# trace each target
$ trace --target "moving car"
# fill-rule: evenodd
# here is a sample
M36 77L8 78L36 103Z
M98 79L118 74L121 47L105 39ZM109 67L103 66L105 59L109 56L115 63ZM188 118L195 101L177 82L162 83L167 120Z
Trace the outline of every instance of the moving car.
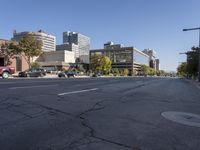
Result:
M75 77L77 75L76 72L72 71L65 71L60 73L59 72L58 77L69 77L67 78L71 77Z
M18 76L21 77L42 77L46 75L46 70L45 70L42 68L32 68L27 70L26 70L22 72L19 72Z
M10 75L15 73L15 68L14 67L10 67L0 66L0 76L2 76L2 78L8 78Z

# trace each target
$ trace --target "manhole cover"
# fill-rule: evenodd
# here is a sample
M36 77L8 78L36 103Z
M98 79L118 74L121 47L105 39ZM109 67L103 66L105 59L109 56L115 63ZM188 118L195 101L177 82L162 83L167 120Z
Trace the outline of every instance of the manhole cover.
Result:
M169 112L165 112L161 113L162 116L167 119L178 123L190 126L199 127L200 127L200 115L189 113L182 112L168 111Z

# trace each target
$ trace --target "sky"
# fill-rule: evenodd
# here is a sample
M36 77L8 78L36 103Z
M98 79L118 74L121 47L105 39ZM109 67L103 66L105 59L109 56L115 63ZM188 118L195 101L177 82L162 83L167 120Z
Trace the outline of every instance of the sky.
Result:
M191 28L200 26L200 0L2 0L0 4L1 5L0 14L0 39L11 39L14 28L17 32L28 31L37 31L41 29L50 34L56 36L56 44L62 44L62 33L65 31L73 31L81 33L91 38L91 49L103 48L103 44L109 41L112 41L117 44L122 44L125 46L133 46L141 51L146 48L154 49L156 52L156 57L160 59L160 65L161 69L169 71L176 71L177 66L182 62L186 60L186 56L178 53L187 51L193 46L198 46L198 31L193 31L183 32L182 28Z

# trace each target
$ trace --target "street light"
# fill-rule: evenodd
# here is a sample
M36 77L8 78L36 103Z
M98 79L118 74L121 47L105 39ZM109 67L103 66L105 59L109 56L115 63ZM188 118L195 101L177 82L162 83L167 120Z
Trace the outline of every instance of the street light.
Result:
M195 28L183 29L183 31L188 31L195 30L199 30L199 40L198 53L199 57L198 70L198 80L200 83L200 26L199 28Z

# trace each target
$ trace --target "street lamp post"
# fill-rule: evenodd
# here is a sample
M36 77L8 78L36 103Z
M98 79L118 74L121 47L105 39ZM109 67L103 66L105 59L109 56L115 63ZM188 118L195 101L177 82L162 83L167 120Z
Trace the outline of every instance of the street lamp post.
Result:
M199 59L197 60L199 61L198 64L198 80L200 83L200 26L199 28L195 28L183 29L183 31L188 31L195 30L199 30L199 39L198 52Z

